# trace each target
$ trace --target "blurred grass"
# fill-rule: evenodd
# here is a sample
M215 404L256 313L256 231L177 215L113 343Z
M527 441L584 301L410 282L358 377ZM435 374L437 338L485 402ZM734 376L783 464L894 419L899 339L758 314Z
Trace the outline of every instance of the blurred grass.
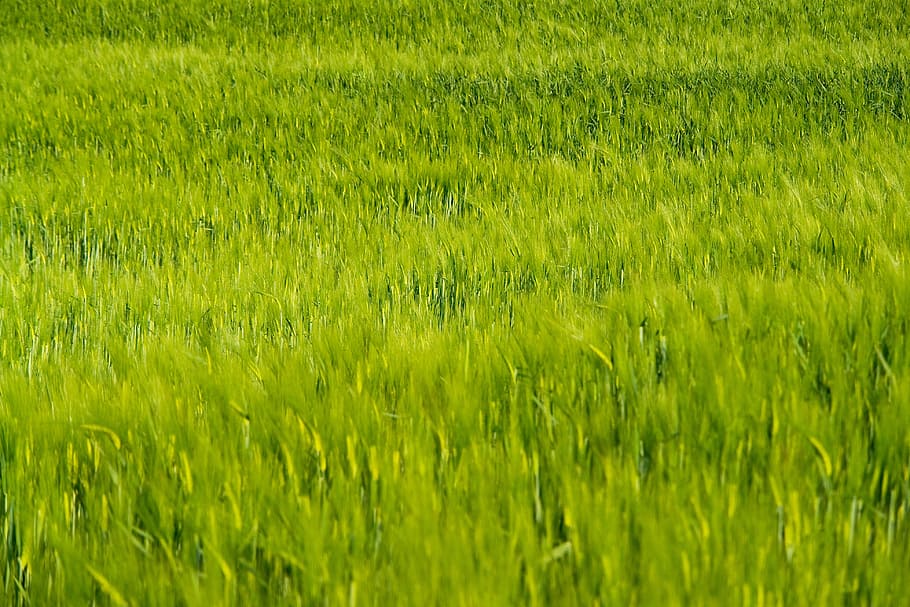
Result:
M909 244L907 20L899 7L843 2L808 8L793 2L617 3L441 6L424 2L62 2L37 5L3 0L0 27L0 485L0 579L10 604L176 604L896 604L907 594L910 469L907 253Z

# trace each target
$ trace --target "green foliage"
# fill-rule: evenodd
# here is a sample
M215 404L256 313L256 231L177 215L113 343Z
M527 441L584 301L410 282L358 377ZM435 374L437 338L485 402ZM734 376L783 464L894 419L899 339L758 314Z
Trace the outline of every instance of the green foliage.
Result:
M880 2L627 2L441 3L422 0L365 2L75 0L41 3L1 0L0 40L0 597L18 605L486 604L897 604L910 592L910 345L910 167L910 42L906 6Z

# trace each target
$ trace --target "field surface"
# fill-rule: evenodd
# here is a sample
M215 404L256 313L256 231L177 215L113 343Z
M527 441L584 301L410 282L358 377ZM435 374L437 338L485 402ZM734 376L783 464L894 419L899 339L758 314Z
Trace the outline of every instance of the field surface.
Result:
M765 0L460 2L368 0L0 0L0 603L12 605L898 605L910 595L910 11L906 2Z

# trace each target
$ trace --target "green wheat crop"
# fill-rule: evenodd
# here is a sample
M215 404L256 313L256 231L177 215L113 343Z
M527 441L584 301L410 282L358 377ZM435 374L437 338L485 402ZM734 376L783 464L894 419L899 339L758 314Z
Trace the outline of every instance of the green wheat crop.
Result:
M456 2L429 0L0 0L0 603L14 605L900 605L910 592L910 12L906 2L769 0Z

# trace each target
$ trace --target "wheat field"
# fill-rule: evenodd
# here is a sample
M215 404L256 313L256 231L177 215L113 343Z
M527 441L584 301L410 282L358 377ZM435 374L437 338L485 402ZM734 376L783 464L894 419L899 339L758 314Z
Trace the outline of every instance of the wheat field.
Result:
M0 0L0 602L12 605L899 605L910 595L910 161L910 6L880 1L629 0L464 2L420 0L64 0L42 3Z

